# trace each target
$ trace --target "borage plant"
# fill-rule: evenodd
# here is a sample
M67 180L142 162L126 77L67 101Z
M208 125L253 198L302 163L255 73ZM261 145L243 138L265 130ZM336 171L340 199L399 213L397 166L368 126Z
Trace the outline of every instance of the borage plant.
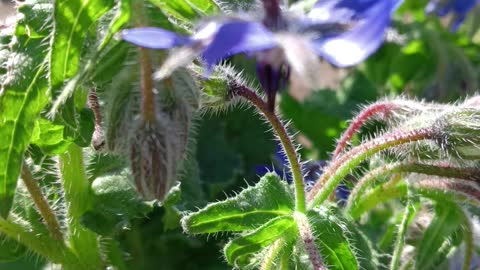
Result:
M147 268L135 264L135 253L124 257L122 233L135 227L135 221L147 214L154 218L160 211L163 234L180 226L189 234L210 234L231 236L223 250L227 264L242 269L436 269L451 261L456 249L463 250L462 269L470 269L475 251L473 213L479 204L478 170L480 117L478 96L452 106L401 99L389 99L371 104L359 112L338 142L331 158L316 180L275 107L277 92L288 85L291 91L316 87L319 82L319 56L338 67L347 67L362 62L381 46L392 15L401 2L393 0L328 0L300 2L290 9L273 0L260 1L260 13L227 14L227 9L212 1L73 0L65 1L32 0L20 5L15 23L1 28L0 51L1 72L0 121L0 203L1 260L14 260L26 252L37 254L52 266L59 265L64 269ZM291 185L275 172L264 174L259 181L226 200L206 204L199 176L196 156L195 121L210 110L216 112L240 103L253 107L273 131L285 156ZM266 98L228 65L218 63L241 52L256 59L256 75ZM360 143L355 139L370 120L381 123L376 134ZM335 193L341 183L352 188L346 202L337 200ZM181 261L184 268L205 266L203 261ZM369 232L369 226L382 232L382 238ZM191 21L204 18L196 28ZM168 54L146 48L171 50ZM168 254L169 246L161 250Z

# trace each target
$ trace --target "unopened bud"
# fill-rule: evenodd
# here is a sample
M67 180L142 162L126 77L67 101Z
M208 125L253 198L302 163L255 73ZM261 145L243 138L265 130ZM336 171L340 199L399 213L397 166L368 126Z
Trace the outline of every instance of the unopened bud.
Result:
M175 144L172 134L169 130L170 126L160 121L156 123L150 123L142 121L132 135L130 139L131 143L130 148L130 157L131 167L137 189L147 200L157 199L162 201L175 181L176 175L176 161Z
M436 131L435 140L440 147L449 153L465 159L478 159L480 156L480 108L470 107L459 107L459 108L452 110L446 112L436 120L433 127Z

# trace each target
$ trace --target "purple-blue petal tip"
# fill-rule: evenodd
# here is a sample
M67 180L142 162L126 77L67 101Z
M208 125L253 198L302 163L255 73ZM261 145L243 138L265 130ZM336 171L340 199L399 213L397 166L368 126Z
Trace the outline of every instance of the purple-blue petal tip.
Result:
M188 45L192 42L189 37L177 34L173 32L159 28L147 27L143 27L141 28L137 28L125 30L122 33L122 38L126 41L134 44L138 46L153 49L169 49L175 47Z

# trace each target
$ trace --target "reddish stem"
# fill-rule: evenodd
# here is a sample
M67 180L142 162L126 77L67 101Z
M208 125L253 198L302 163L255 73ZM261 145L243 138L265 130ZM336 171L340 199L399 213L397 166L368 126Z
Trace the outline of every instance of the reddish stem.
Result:
M387 113L398 106L394 103L390 102L382 102L380 103L376 103L371 105L367 107L363 110L354 118L352 122L348 128L343 134L338 143L333 155L333 160L337 159L340 154L345 150L347 144L351 139L359 130L363 126L365 122L369 120L376 115Z

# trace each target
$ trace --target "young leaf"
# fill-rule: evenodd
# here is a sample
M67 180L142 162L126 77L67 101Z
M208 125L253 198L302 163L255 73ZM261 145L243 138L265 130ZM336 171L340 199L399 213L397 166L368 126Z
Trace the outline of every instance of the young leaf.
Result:
M98 178L92 183L92 190L94 195L95 207L86 212L82 217L81 222L85 226L101 235L111 235L126 226L132 218L143 216L152 210L152 206L141 199L135 189L127 175L125 174L105 176Z
M31 144L35 144L41 149L43 153L55 155L64 153L68 148L71 142L71 141L64 138L64 125L57 125L48 120L41 118L39 118L35 124L31 141Z
M192 234L207 233L212 233L224 231L241 231L254 229L273 218L291 214L294 208L294 200L288 185L275 174L271 173L265 175L256 186L246 188L236 196L220 202L210 204L198 211L186 216L182 220L182 226L185 231Z
M307 214L315 234L315 241L326 266L330 269L350 270L361 269L356 253L357 249L352 245L354 241L350 240L349 238L352 233L349 230L346 224L332 208L322 207L310 210Z
M46 64L47 55L41 53L47 51L48 45L45 38L49 35L51 5L37 3L30 5L26 4L19 8L19 12L24 14L24 18L18 22L15 33L16 41L12 45L10 57L11 66L2 82L2 95L0 95L0 137L3 141L0 145L0 215L6 217L11 207L17 181L19 175L24 153L29 144L36 119L48 102L47 91Z
M462 225L463 220L461 210L456 204L443 201L441 203L437 203L435 209L436 215L425 232L422 240L421 240L416 248L415 265L416 269L434 269L445 259L448 252L445 251L445 248L449 249L453 247L451 240L456 231L458 231ZM445 243L447 243L448 247L443 247Z
M114 0L61 0L55 2L54 14L55 22L50 59L50 88L51 94L55 100L59 94L60 90L67 81L73 78L79 69L80 65L81 53L90 27L104 14L113 6ZM62 99L66 99L68 96L62 97Z
M273 243L276 240L288 233L295 233L295 224L292 216L280 216L269 221L255 230L247 234L234 239L225 246L224 251L228 264L234 265L238 257L257 252Z

